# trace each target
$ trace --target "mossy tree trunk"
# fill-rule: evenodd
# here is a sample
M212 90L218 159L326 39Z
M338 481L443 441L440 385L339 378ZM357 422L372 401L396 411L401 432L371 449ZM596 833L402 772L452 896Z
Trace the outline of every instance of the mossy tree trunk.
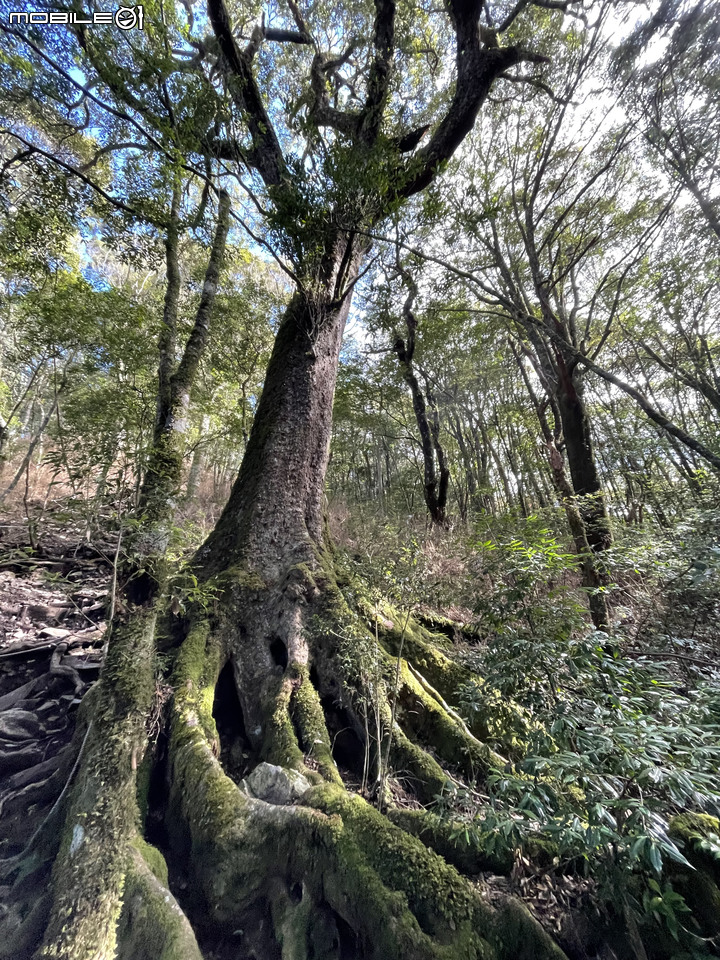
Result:
M157 421L126 563L120 573L122 583L109 633L106 662L89 708L91 717L75 781L69 795L64 827L53 871L52 907L39 957L86 960L114 955L116 934L126 882L144 902L146 908L173 927L172 942L195 944L194 937L179 911L174 911L144 874L133 843L139 840L139 816L136 796L138 771L146 753L156 687L155 631L159 605L166 583L166 553L181 483L184 424L189 396L205 346L229 227L230 205L228 194L220 194L218 220L196 318L179 364L173 359L178 318L180 278L178 255L179 187L174 188L166 244L168 281L161 337Z
M330 247L322 272L330 284L311 298L295 294L281 323L240 475L216 528L195 558L195 569L213 591L212 612L197 612L178 654L175 671L167 819L171 853L187 873L207 936L226 941L240 929L239 956L291 958L399 958L562 957L562 953L519 905L510 901L503 911L491 910L457 869L371 803L385 783L383 764L393 727L390 767L410 773L416 795L426 803L444 786L443 762L477 775L505 765L458 716L448 702L467 675L435 648L433 638L415 624L393 621L379 613L378 639L372 631L373 607L349 583L340 583L323 520L323 481L328 459L334 383L348 303L336 304L330 296L335 274L342 260L356 273L363 249L338 258L341 237ZM248 772L271 763L279 778L305 777L303 791L291 804L267 794L251 796L228 777L216 757L221 749L211 704L218 710L218 676L231 664ZM365 790L359 789L364 767L372 771ZM342 777L356 779L357 789L349 793ZM392 807L387 793L378 805Z

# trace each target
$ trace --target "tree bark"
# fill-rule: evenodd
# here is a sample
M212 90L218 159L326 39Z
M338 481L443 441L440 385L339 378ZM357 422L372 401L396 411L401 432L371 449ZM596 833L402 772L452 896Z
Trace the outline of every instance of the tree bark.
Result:
M587 531L587 539L591 548L597 555L612 546L612 536L602 487L594 454L590 422L578 377L569 373L566 366L561 365L557 398L562 425L565 447L573 488Z
M312 550L323 542L324 479L328 463L332 421L332 409L340 348L351 299L347 295L339 304L332 296L337 273L343 264L344 247L340 241L323 266L325 289L311 297L296 291L286 311L277 334L258 407L237 481L216 526L196 557L206 578L225 566L245 559L274 576L287 560L288 551L297 552L299 560L312 555ZM349 273L350 283L357 276L363 249L354 252Z

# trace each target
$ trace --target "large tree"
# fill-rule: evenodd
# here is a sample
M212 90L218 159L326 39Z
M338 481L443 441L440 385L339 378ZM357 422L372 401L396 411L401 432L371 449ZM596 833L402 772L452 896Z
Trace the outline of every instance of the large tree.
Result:
M295 289L280 324L240 473L218 525L194 558L195 602L177 633L164 809L171 864L187 874L193 893L188 915L208 944L238 937L243 957L552 957L561 953L516 902L492 911L468 882L420 838L425 816L400 818L391 808L388 769L408 771L420 801L432 800L446 782L442 762L480 778L505 764L483 741L482 723L468 730L449 705L468 675L434 647L432 637L403 615L377 611L339 568L324 526L324 493L338 357L352 295L370 254L370 235L387 216L434 181L470 131L496 79L509 75L517 79L547 59L514 36L531 36L534 6L561 10L570 4L547 0L494 6L471 0L405 7L389 0L307 9L290 0L257 22L253 9L207 0L207 21L182 23L177 9L146 7L163 25L131 41L78 27L75 51L89 82L81 86L82 101L112 117L107 134L132 133L123 150L165 154L213 191L221 181L240 183L262 220L258 235L291 277ZM66 822L53 877L53 903L39 956L72 958L137 957L199 956L194 933L161 882L152 876L137 849L156 862L138 836L137 769L153 759L147 752L147 721L152 709L152 635L161 580L153 566L138 570L98 688L85 708L90 740L68 799ZM145 503L164 525L172 508L166 483L163 446L186 402L181 371L192 351L192 339L174 376L161 366L161 407L156 444L160 459L148 479ZM248 760L234 772L250 776L242 791L222 766L216 714L230 711L236 745ZM70 87L78 85L73 70L32 40L34 53ZM346 791L338 767L362 774L368 799ZM168 236L168 311L173 309L172 214Z

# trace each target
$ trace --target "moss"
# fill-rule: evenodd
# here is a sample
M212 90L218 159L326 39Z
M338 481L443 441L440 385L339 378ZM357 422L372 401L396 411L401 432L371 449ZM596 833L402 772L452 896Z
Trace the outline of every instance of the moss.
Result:
M180 855L190 856L194 839L186 824L191 822L200 830L210 820L218 830L229 830L240 811L241 797L234 784L225 776L215 758L219 745L212 709L215 687L221 664L220 649L211 634L208 622L203 619L191 628L177 655L173 677L174 695L171 713L170 743L171 787L166 822L172 845Z
M296 737L291 717L290 706L295 684L290 675L286 674L275 683L269 683L267 692L263 694L263 704L264 720L262 725L264 733L260 757L268 762L281 766L299 770L304 770L304 759Z
M552 940L524 906L517 900L510 898L498 912L493 939L501 960L566 960L564 952Z
M220 646L213 641L208 621L204 619L192 625L177 655L173 671L172 682L175 693L175 701L185 715L185 723L192 726L199 722L208 741L216 750L219 746L219 738L212 713L214 700L215 686L222 664Z
M548 837L536 833L526 837L523 842L522 846L524 852L534 864L544 870L550 870L553 866L554 862L559 858L559 849L557 843Z
M449 822L425 810L393 809L388 811L388 818L403 830L421 839L424 843L463 873L472 876L484 871L490 871L500 874L509 874L513 865L513 858L510 852L489 852L484 848L482 836L476 831L465 833L464 824Z
M414 743L400 730L396 730L393 740L390 761L394 773L401 778L405 775L409 775L413 792L422 803L431 803L436 797L442 793L448 778L444 770L430 754Z
M53 871L53 906L40 957L49 958L72 956L74 960L89 960L103 953L112 954L131 842L140 822L136 799L136 770L146 745L146 722L154 692L154 610L148 607L133 611L126 620L115 623L96 701L94 714L69 805L68 813Z
M388 604L382 604L377 619L378 635L386 650L394 656L398 655L402 638L403 656L414 664L440 692L445 697L452 699L459 687L470 680L472 675L463 667L455 662L438 648L446 643L444 636L432 634L411 618L403 630L406 620L405 616ZM371 630L375 630L376 618L376 606L361 598L358 602L358 608Z
M720 838L720 820L707 814L689 813L684 813L671 818L669 825L669 835L673 840L681 842L683 854L693 866L710 874L714 879L716 883L720 883L720 861L700 848L698 843L712 834Z
M288 670L293 688L291 703L291 710L299 731L300 745L303 751L317 761L319 770L324 779L338 784L342 782L332 756L331 746L319 695L310 681L308 668L304 665L294 664Z
M143 858L136 854L130 866L123 902L123 908L118 927L118 947L115 956L116 960L202 960L200 951L189 923L164 883L149 870Z
M365 860L385 887L403 893L412 912L426 932L434 933L459 927L477 919L482 919L483 909L469 888L454 869L421 842L392 824L380 813L360 798L330 787L320 787L311 792L310 803L327 813L339 815L346 830L350 832Z
M307 897L296 906L289 904L286 898L277 898L273 903L273 924L277 941L282 950L283 960L306 960L312 924L313 903ZM323 957L322 944L321 951L316 951L311 955Z
M313 754L333 782L315 786L303 799L303 806L276 806L244 796L225 775L211 749L214 729L201 718L219 669L207 626L197 625L182 646L176 670L170 746L172 844L186 857L194 893L220 931L242 929L264 904L271 904L275 934L285 958L324 957L334 916L341 917L358 935L358 955L375 960L496 960L498 952L490 946L489 937L500 947L504 937L495 915L457 870L417 837L397 827L359 797L351 796L337 783L322 708L305 666L290 662L283 676L270 678L259 695L265 706L263 758L296 769L303 761L297 739L306 750L310 740L321 740ZM312 610L320 609L326 621L309 640L312 652L328 659L317 665L321 676L362 676L363 652L350 641L341 649L346 658L341 662L328 650L348 609L339 591L332 588L332 571L328 572L328 588ZM489 752L469 736L434 699L413 689L408 711L420 703L423 713L433 712L432 722L445 737L449 752L463 761L488 760ZM415 764L427 782L441 788L445 776L435 760L398 732L399 756ZM288 893L297 884L303 888L302 904L288 904ZM303 570L297 570L290 582L313 589ZM539 958L553 956L539 934ZM316 586L325 575L322 567L311 573Z
M422 741L433 745L439 755L449 762L458 764L470 778L485 776L493 770L504 770L505 760L471 735L464 731L458 722L450 716L437 700L428 694L408 670L407 664L403 662L401 669L401 688L398 700L398 719Z
M239 564L234 564L226 569L215 578L217 582L217 586L219 590L231 588L259 593L267 589L267 585L257 572L248 569L244 566Z
M283 583L283 590L297 597L303 596L311 600L318 588L315 578L317 571L311 569L309 565L305 563L298 563L288 568L285 575Z
M164 857L160 850L149 843L138 835L133 839L133 846L140 854L153 874L163 886L168 887L169 882L167 865Z
M197 894L204 899L215 921L228 930L242 928L249 914L269 893L268 883L279 877L287 888L294 883L302 885L304 898L315 907L290 914L288 906L274 906L274 926L285 957L304 957L312 944L313 955L321 956L326 933L319 912L324 902L358 934L358 954L370 960L490 960L497 955L487 942L487 935L501 942L503 936L494 915L456 870L419 840L396 827L359 797L351 796L338 786L327 784L313 788L300 807L276 807L244 797L225 776L196 728L194 740L186 739L178 754L172 756L173 790L191 834L193 884ZM554 956L546 951L537 957Z

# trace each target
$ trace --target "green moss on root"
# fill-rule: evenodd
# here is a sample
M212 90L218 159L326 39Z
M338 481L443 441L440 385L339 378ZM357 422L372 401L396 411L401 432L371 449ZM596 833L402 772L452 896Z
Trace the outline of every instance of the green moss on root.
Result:
M118 926L116 960L203 960L192 930L185 916L167 887L149 868L144 857L136 853L129 867L123 902L123 908Z
M146 841L139 835L134 838L133 843L134 848L143 858L148 867L153 874L163 886L168 887L168 868L164 857L160 850Z
M304 752L316 761L321 775L325 780L338 784L342 782L333 759L329 737L319 696L309 678L309 671L305 665L293 664L288 671L293 688L290 707L299 735L300 746Z
M146 720L151 707L155 686L154 633L155 613L151 607L133 609L124 621L117 622L114 626L85 747L69 803L68 813L53 871L54 902L40 955L44 958L71 957L75 960L92 960L99 955L112 954L132 840L140 824L136 796L136 771L144 753L146 742Z
M482 836L476 831L465 833L462 824L449 822L425 810L392 809L388 811L388 818L403 830L419 838L428 846L464 874L473 876L483 871L490 871L500 874L509 874L513 865L512 853L489 852L484 848Z
M434 697L428 694L408 669L407 663L403 662L401 668L398 718L402 726L412 731L420 741L433 745L439 755L450 763L458 764L463 771L472 778L485 776L494 770L502 770L505 765L505 760L462 728Z

